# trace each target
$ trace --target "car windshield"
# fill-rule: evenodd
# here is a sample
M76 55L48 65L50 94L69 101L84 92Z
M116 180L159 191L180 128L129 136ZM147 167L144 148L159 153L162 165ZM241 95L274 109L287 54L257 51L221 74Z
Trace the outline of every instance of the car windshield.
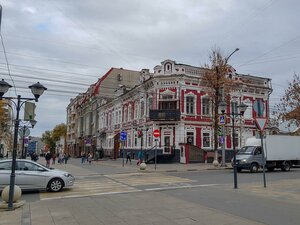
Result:
M251 155L253 151L255 148L255 146L244 146L246 147L242 147L238 153L240 155Z
M44 167L42 168L47 170L49 168L45 167L46 166L38 162L34 162L37 164L42 167Z

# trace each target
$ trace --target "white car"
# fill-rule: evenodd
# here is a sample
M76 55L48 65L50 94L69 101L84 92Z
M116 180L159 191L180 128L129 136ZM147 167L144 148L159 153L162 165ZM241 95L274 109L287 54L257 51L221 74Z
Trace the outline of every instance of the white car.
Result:
M62 188L67 187L71 187L74 183L75 179L70 173L60 170L56 169L48 168L36 162L24 159L16 159L15 178L15 184L19 186L23 190L45 190L53 192L57 192L62 190ZM4 189L4 187L10 184L10 180L12 161L11 159L7 160L0 160L0 191Z

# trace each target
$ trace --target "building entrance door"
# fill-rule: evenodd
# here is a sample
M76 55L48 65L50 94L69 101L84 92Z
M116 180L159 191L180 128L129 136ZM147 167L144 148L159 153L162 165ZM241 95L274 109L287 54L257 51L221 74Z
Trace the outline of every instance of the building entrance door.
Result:
M170 140L171 140L170 136L164 136L164 152L162 153L167 154L171 154L171 149Z

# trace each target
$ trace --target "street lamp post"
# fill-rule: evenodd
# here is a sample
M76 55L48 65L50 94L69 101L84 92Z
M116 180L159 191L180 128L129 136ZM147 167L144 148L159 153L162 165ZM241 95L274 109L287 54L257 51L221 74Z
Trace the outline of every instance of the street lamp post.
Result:
M16 117L14 127L14 139L13 146L12 161L11 170L10 181L9 196L8 209L13 210L14 187L15 183L15 177L16 157L17 149L18 135L18 131L20 122L19 117L20 110L22 106L25 102L34 100L34 101L38 102L38 98L43 94L43 92L48 89L46 88L38 82L37 83L30 86L29 87L31 90L35 98L22 98L21 95L17 95L17 97L4 97L3 96L12 86L6 82L5 82L3 78L0 82L0 100L3 98L3 99L7 99L9 100L15 105L16 109ZM12 101L15 99L17 102Z
M225 113L227 105L224 100L219 103L220 112L221 110L222 114L225 114L230 116L232 120L232 130L233 156L234 156L233 159L234 179L234 188L236 189L238 188L237 181L237 170L236 157L235 138L235 119L239 116L243 116L248 106L246 104L242 103L241 104L237 106L237 113L232 107L231 113Z

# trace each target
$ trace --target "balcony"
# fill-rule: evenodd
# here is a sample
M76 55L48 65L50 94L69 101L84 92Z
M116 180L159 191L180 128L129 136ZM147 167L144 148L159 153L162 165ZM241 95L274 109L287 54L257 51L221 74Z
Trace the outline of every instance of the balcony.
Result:
M177 109L173 110L167 109L169 110L150 110L149 115L150 120L157 121L179 121L180 119L180 111Z

